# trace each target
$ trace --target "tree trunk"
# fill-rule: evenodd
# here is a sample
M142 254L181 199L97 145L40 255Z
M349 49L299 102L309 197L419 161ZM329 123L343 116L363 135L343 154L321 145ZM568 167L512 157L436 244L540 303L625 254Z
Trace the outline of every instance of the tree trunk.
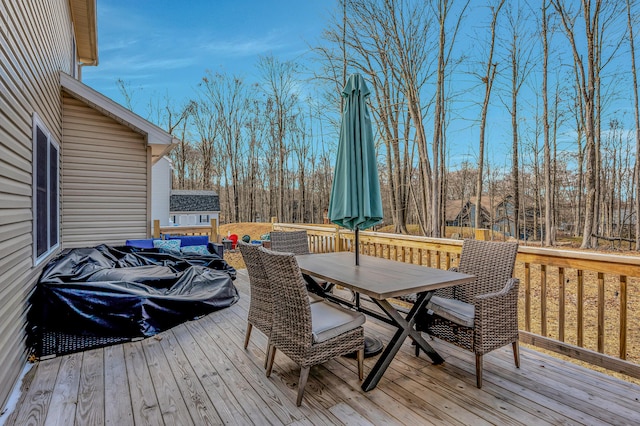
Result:
M476 189L476 194L477 198L474 222L476 228L482 227L481 217L482 203L483 179L485 140L485 132L488 108L494 80L495 80L497 64L493 63L493 56L495 47L495 43L497 20L500 11L506 0L501 0L498 5L492 8L491 34L490 45L490 49L486 64L486 74L481 78L485 86L485 94L481 112L480 131L480 136L478 156L478 173Z
M634 195L635 227L635 250L640 251L640 116L638 86L635 58L634 36L631 13L631 0L626 0L627 12L627 19L629 36L630 52L630 58L633 81L634 107L635 131L635 138L636 148L634 170L634 179L636 191Z

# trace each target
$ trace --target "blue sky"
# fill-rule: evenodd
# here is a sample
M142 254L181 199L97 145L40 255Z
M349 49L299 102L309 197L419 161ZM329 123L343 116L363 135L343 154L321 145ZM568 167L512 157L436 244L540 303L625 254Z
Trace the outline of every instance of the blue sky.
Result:
M116 84L118 78L126 82L135 112L151 120L149 102L164 106L166 97L176 107L195 96L195 88L208 70L238 75L251 82L259 80L259 72L256 65L260 56L272 55L281 60L294 60L302 65L313 66L308 45L317 45L330 13L337 5L337 0L192 0L181 2L162 0L99 0L98 5L98 27L99 67L85 67L82 81L124 106L125 102ZM476 160L479 134L478 123L482 93L477 67L485 50L483 41L487 39L488 9L483 2L472 1L456 44L457 54L467 56L467 61L458 67L451 79L452 88L459 91L451 110L447 139L453 165ZM511 160L511 134L510 121L499 93L509 85L507 69L503 69L494 86L486 133L488 160L496 167L508 167ZM521 140L537 138L531 131L540 83L539 76L524 88L520 102L521 124L529 123L529 131L521 126ZM610 64L606 71L611 75L623 72L614 79L620 84L610 85L608 90L621 86L612 102L621 104L608 110L625 110L629 105L625 71L629 66L622 51L623 61L617 66ZM567 72L571 58L565 36L558 30L553 36L554 51L551 65ZM570 120L566 117L558 134L561 147L572 148L575 142ZM609 36L615 42L625 28L619 24ZM505 16L501 17L499 32L505 31ZM504 57L495 59L503 65L508 63ZM432 87L426 87L428 99ZM557 75L555 70L550 75L551 80Z
M190 0L183 2L163 0L98 0L98 30L99 66L83 68L83 82L123 105L124 100L116 85L118 79L125 80L132 93L134 108L139 114L149 99L169 97L178 102L193 96L193 90L207 70L228 72L254 80L257 60L260 56L272 54L282 60L299 59L308 51L308 45L319 38L330 9L334 6L334 1L290 0L267 1L263 0Z

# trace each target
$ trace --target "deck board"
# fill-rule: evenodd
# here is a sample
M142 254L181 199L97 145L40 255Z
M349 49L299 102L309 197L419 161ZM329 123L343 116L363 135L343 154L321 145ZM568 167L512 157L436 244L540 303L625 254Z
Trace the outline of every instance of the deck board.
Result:
M361 391L355 360L344 357L312 368L302 406L295 406L299 368L281 352L276 355L272 376L266 379L263 367L267 338L254 328L247 351L243 347L249 301L246 271L240 270L236 282L242 298L233 306L179 326L148 339L40 361L26 377L18 404L5 420L6 425L81 424L141 425L146 424L228 424L347 425L395 424L419 425L484 424L640 424L640 386L550 356L526 347L521 348L521 369L515 368L510 346L485 355L483 389L475 388L475 360L472 354L437 340L432 343L447 362L435 367L423 353L416 358L409 342L405 343L376 388L370 392ZM394 332L387 324L368 318L365 332L386 342ZM373 367L376 358L365 359L365 373Z

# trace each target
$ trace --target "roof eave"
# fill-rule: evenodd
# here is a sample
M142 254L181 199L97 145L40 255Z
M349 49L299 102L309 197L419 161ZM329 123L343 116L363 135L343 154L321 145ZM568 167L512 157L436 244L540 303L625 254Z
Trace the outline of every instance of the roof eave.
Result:
M97 23L97 15L96 0L69 0L71 14L76 42L77 53L79 61L86 66L94 66L98 64Z

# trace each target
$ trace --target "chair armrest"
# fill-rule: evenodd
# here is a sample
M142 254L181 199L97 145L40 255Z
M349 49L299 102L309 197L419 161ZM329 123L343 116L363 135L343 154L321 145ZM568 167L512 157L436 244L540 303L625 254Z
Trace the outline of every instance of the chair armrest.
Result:
M510 278L505 285L500 291L492 293L488 293L476 296L475 299L477 301L481 301L495 299L506 296L510 294L515 293L517 301L517 296L519 284L519 278Z
M500 291L476 296L474 300L475 312L474 327L476 331L475 336L475 351L480 354L488 352L498 347L518 340L518 296L519 280L511 277Z

